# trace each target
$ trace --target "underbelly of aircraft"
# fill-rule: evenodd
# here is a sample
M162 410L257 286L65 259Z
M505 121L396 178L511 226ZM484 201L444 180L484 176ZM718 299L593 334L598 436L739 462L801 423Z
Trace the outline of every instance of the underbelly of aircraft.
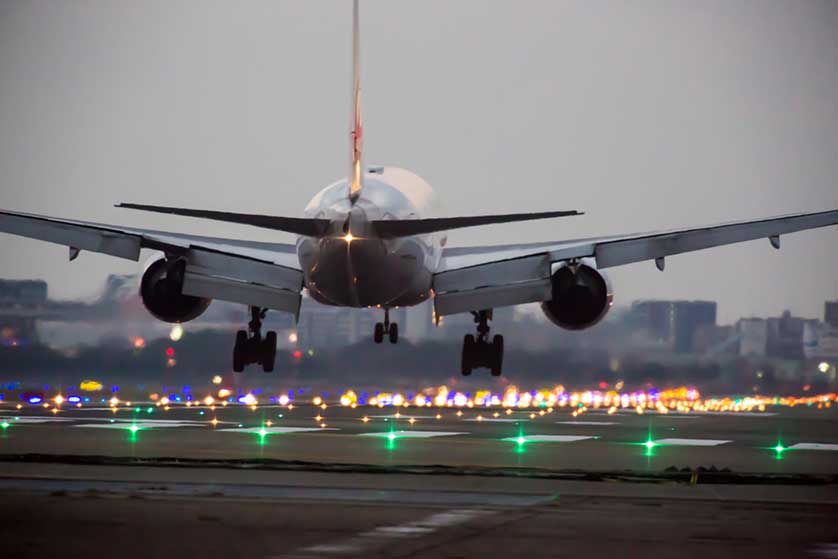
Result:
M429 298L433 274L427 267L425 248L419 240L409 238L386 241L378 239L355 239L348 243L342 238L303 239L298 248L299 258L305 274L306 286L312 298L324 304L355 307L386 307L409 306L421 303Z

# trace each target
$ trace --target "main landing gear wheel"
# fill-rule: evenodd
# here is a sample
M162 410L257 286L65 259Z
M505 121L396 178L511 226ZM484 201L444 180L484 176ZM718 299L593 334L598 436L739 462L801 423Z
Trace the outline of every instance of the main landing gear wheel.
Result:
M399 332L397 323L391 323L389 319L389 309L385 309L385 318L383 323L381 322L376 323L374 327L374 342L378 344L382 343L386 334L391 344L397 344L399 337Z
M242 330L237 332L233 355L233 372L242 372L245 366L252 364L260 364L265 372L272 372L275 367L277 338L276 332L270 330L263 339L261 333L262 320L267 311L257 307L251 307L252 318L248 326L248 331Z
M490 343L489 338L490 329L487 322L491 319L491 310L485 311L473 312L478 333L476 337L470 334L464 337L461 366L461 374L468 377L474 368L483 367L488 368L493 376L500 376L502 372L504 345L503 335L495 335Z

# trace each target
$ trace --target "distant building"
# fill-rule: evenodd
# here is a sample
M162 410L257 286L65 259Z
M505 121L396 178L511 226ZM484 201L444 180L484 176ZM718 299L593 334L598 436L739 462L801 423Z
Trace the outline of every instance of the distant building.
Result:
M48 297L48 286L46 282L38 280L0 280L0 307L12 307L23 306L28 307L44 305L47 301Z
M405 313L406 317L403 326L401 323L399 328L403 327L403 333L412 341L421 341L431 336L434 327L433 318L433 301L429 300L421 304L405 309Z
M825 303L825 307L824 322L829 325L835 328L838 328L838 301L829 301Z
M807 359L834 359L838 358L838 328L827 323L819 324L813 321L808 321L804 323L803 342L803 348L804 354Z
M767 322L763 319L759 318L740 319L737 325L740 335L739 355L743 356L765 356L767 352L768 338Z
M817 322L791 316L790 312L786 310L781 317L767 319L767 352L768 356L789 360L799 360L805 357L803 343L805 324Z
M695 341L696 335L702 328L706 332L708 328L716 326L717 304L711 301L672 301L650 300L636 302L632 305L630 321L633 327L643 329L655 340L670 346L676 353L691 353L695 351ZM708 342L705 342L702 347L706 347Z
M716 326L717 310L717 303L708 301L679 301L674 303L674 349L676 353L685 354L694 352L694 343L697 332L703 327L712 327Z
M355 344L367 340L373 340L375 322L383 322L385 312L381 309L373 309L329 306L318 303L311 299L306 298L303 302L297 327L298 340L301 347L337 347ZM399 324L399 334L407 336L409 331L406 309L400 308L390 310L390 321Z
M671 301L649 300L647 301L638 301L633 304L630 312L631 316L630 320L633 326L646 331L655 341L671 344L673 328L673 307Z

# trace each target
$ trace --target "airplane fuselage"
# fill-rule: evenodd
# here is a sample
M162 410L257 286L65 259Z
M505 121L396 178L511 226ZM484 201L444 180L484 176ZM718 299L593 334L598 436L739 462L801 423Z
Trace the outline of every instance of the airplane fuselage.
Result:
M392 167L372 167L364 176L363 188L354 200L347 195L351 184L346 179L333 183L314 196L305 209L306 217L330 220L331 225L327 234L319 237L300 237L297 242L297 252L306 287L312 298L324 304L355 307L395 307L419 304L432 296L432 277L438 266L446 239L444 234L436 234L384 239L376 235L369 225L372 221L395 219L403 220L432 217L437 210L435 193L426 182L412 172Z

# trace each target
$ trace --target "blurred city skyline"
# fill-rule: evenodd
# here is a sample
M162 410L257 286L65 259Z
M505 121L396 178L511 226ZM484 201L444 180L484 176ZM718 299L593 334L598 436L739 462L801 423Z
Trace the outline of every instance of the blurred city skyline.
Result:
M425 177L437 190L449 215L574 208L587 212L583 218L457 231L450 236L452 245L552 240L697 225L838 207L838 5L832 2L775 3L682 2L636 4L538 1L498 3L429 1L417 4L365 0L361 3L366 163L401 165ZM350 3L336 0L315 3L254 1L243 4L157 0L144 2L3 3L0 8L0 208L95 221L222 236L287 241L288 237L253 228L115 210L113 203L129 201L298 216L314 192L345 173L348 127ZM650 263L610 270L619 304L639 299L718 300L721 324L746 316L777 316L786 308L803 317L821 317L824 300L838 299L838 231L834 228L786 236L779 254L765 241L670 258L663 275ZM0 276L45 278L57 298L93 297L110 273L137 273L138 265L88 253L69 265L65 248L3 235Z

